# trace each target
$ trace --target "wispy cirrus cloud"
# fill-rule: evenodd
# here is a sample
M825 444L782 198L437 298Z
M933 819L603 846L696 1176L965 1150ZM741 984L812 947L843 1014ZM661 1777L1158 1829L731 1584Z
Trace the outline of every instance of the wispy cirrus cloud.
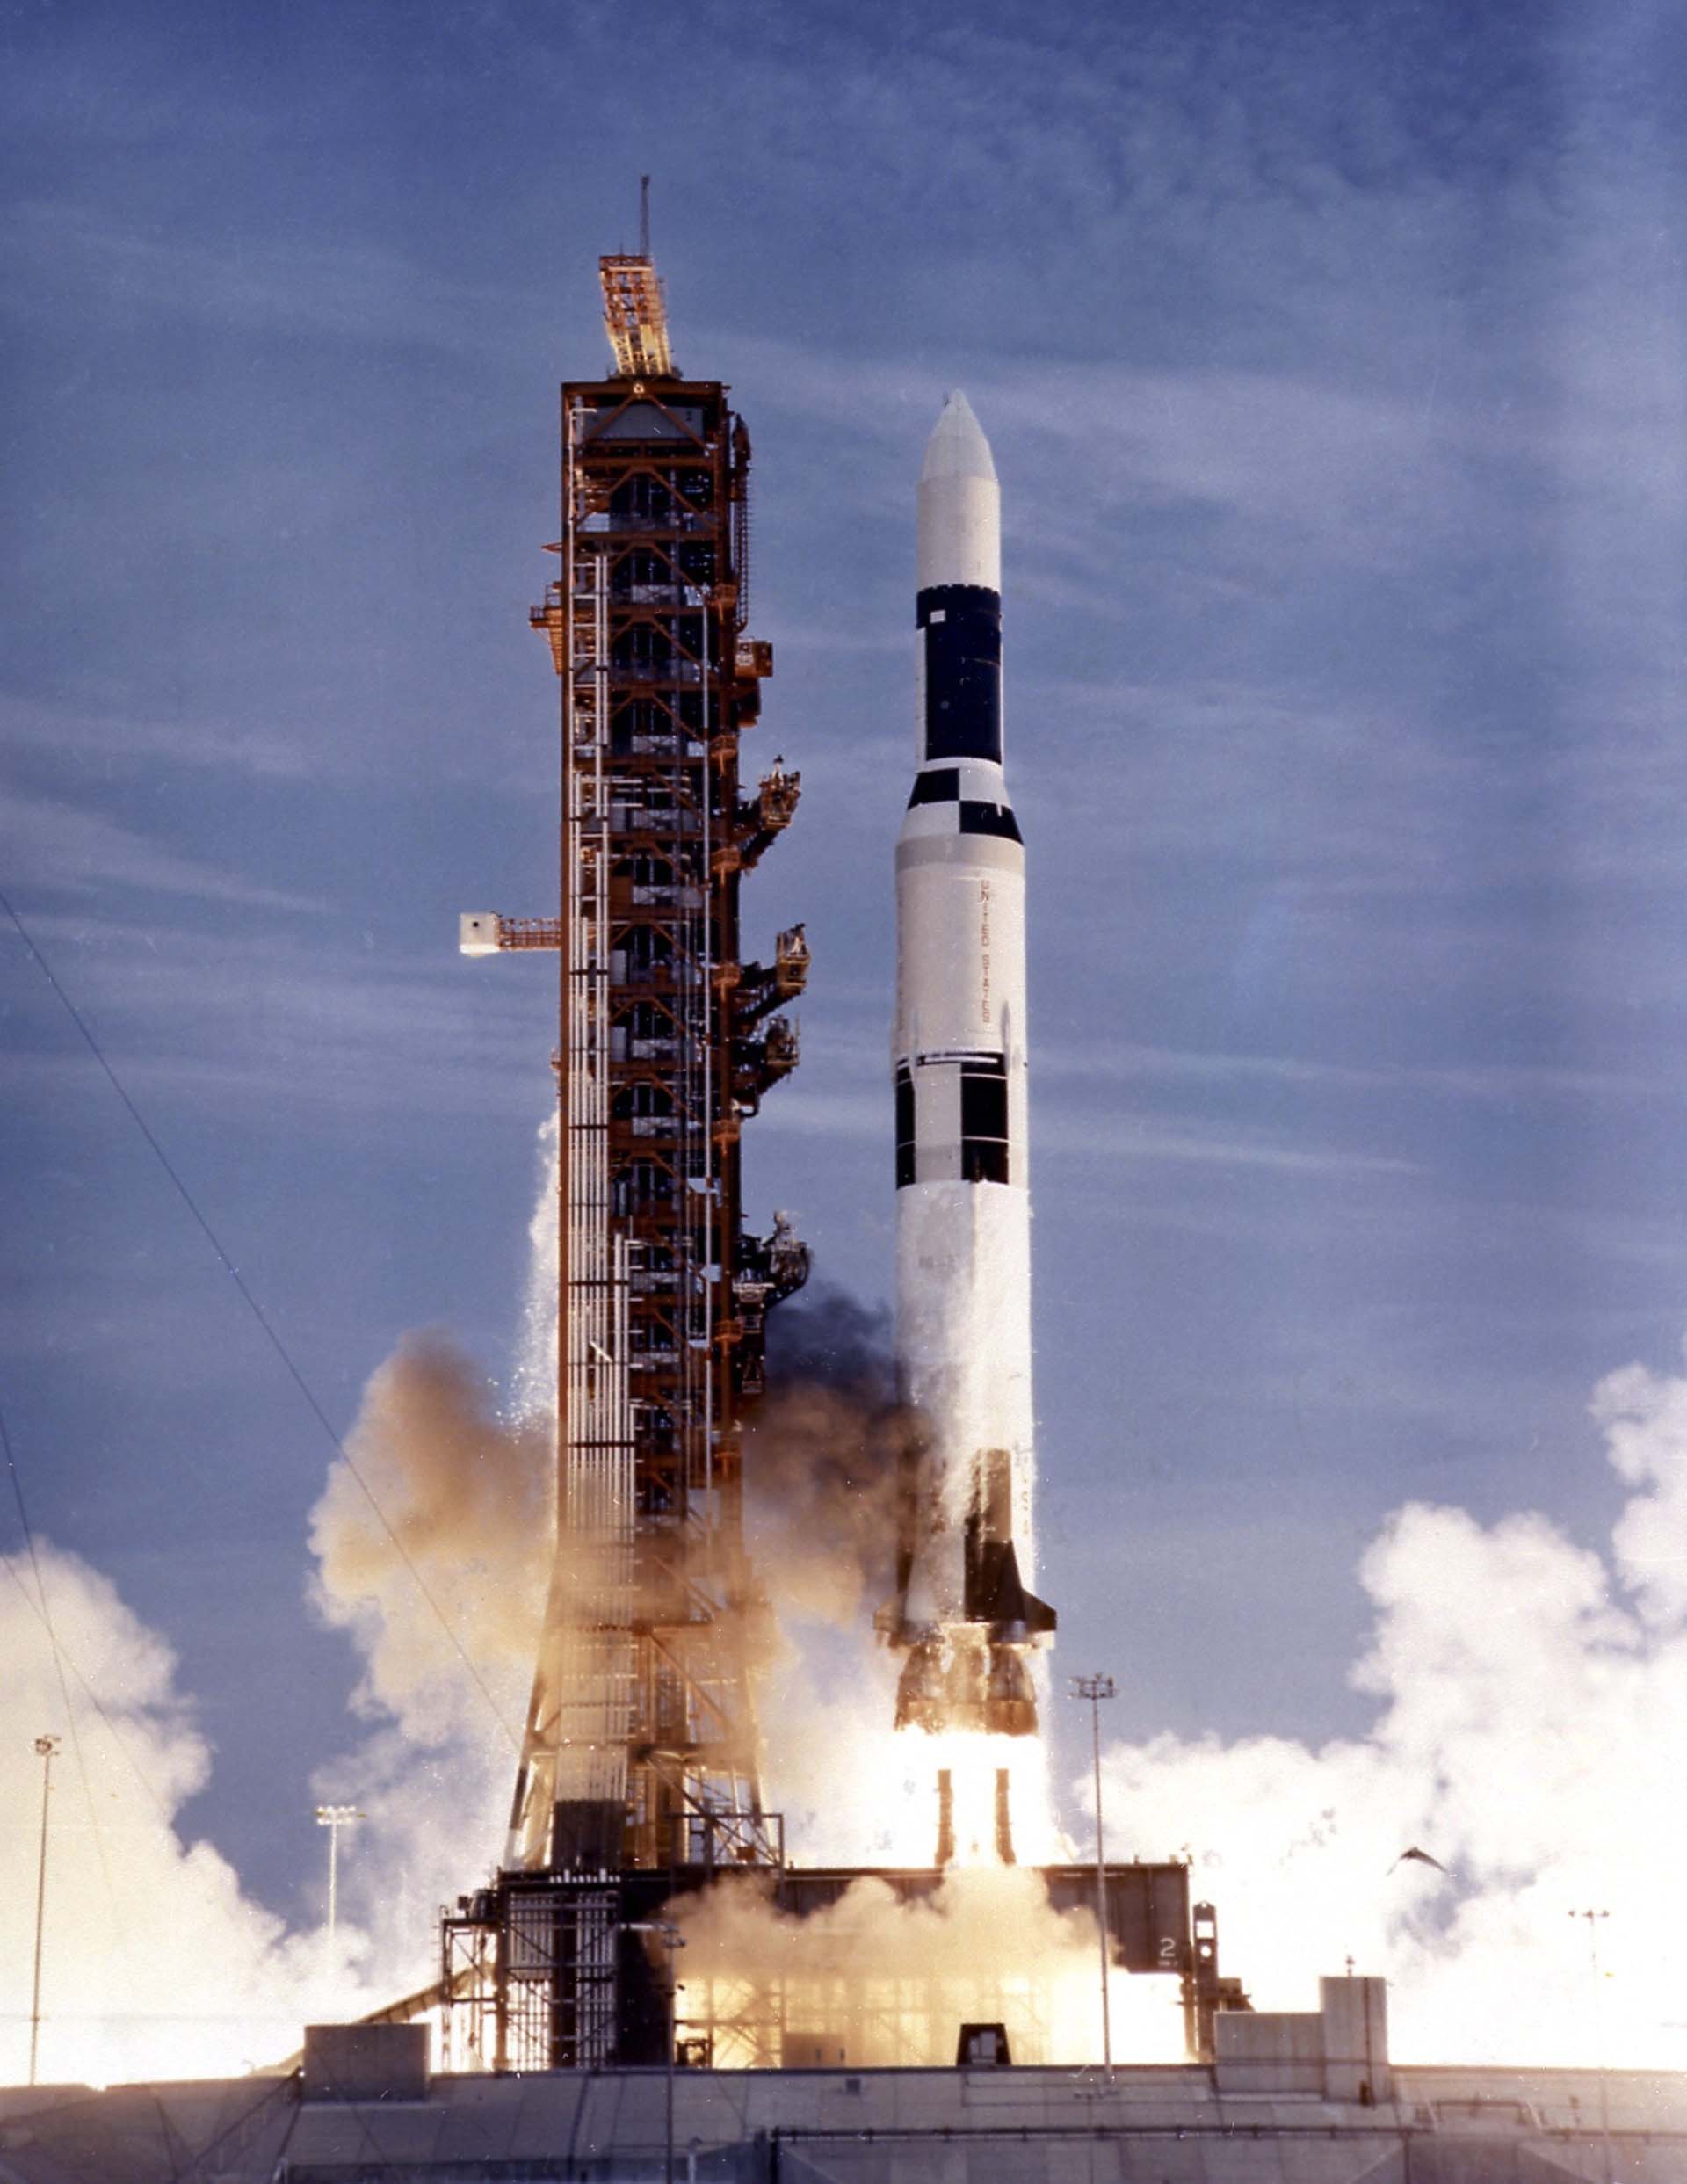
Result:
M26 896L96 896L115 889L224 906L299 913L318 913L324 906L319 898L256 884L225 868L164 846L136 828L64 797L13 789L0 793L0 837L13 890Z
M1364 1067L1307 1057L1165 1048L1129 1044L1086 1048L1068 1040L1038 1062L1040 1080L1079 1085L1116 1082L1218 1085L1275 1085L1313 1092L1436 1092L1485 1103L1511 1103L1523 1097L1680 1099L1682 1089L1649 1074L1531 1065L1473 1064L1468 1067L1426 1066Z
M1092 1163L1184 1162L1328 1174L1372 1175L1415 1172L1417 1164L1392 1153L1320 1143L1312 1126L1272 1128L1129 1108L1114 1097L1097 1098L1131 1076L1130 1064L1111 1067L1110 1058L1091 1056L1089 1066L1072 1066L1063 1056L1046 1073L1060 1089L1053 1096L1038 1098L1033 1128L1035 1161L1079 1159ZM860 1041L829 1038L804 1056L808 1075L771 1098L757 1127L758 1137L832 1136L850 1139L887 1139L889 1123L888 1076L871 1065ZM1155 1071L1151 1065L1139 1072L1143 1078L1189 1080L1194 1072Z
M0 740L14 751L54 766L119 769L172 766L246 774L278 782L320 780L333 769L337 756L349 771L358 765L358 755L344 744L322 736L311 742L244 722L155 717L141 712L74 706L18 697L0 700Z
M39 325L68 317L85 326L91 307L113 322L131 323L138 317L228 328L249 335L270 332L386 348L423 346L489 359L542 341L546 325L533 290L442 275L424 259L365 241L247 236L235 247L180 225L162 230L105 200L39 197L18 201L0 222L0 273L9 316Z
M1039 1130L1038 1160L1073 1158L1083 1161L1091 1174L1104 1161L1189 1163L1329 1176L1372 1177L1419 1172L1419 1164L1396 1156L1307 1143L1296 1141L1290 1131L1189 1120L1170 1127L1163 1118L1113 1112L1083 1121L1062 1114Z
M26 922L129 1089L301 1118L315 1114L324 1126L348 1114L460 1114L478 1110L529 1116L545 1112L552 993L534 982L497 979L507 965L463 963L443 934L437 953L405 952L272 932L251 934L45 914ZM68 1041L60 1009L33 966L19 961L6 983L14 1004L14 1028L0 1075L17 1092L54 1097L87 1080L92 1063Z

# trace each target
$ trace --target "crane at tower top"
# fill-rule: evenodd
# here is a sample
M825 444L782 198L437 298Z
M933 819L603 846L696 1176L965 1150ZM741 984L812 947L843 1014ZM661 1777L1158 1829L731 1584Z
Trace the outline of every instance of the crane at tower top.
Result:
M615 377L638 380L673 377L674 372L661 287L653 263L648 257L615 255L600 258L600 276L604 293L605 328L615 359Z
M604 295L605 328L615 360L615 376L637 380L676 375L668 335L664 300L650 251L648 213L648 176L641 177L640 249L636 254L611 254L600 258L600 279Z

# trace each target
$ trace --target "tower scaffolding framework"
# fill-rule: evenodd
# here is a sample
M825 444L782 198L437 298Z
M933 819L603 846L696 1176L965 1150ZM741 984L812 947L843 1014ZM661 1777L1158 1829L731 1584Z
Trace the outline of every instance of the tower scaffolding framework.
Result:
M740 944L739 883L793 816L801 782L777 763L749 795L739 787L739 738L757 720L772 649L744 635L749 437L720 382L634 375L617 339L618 375L561 388L561 570L530 619L547 635L561 689L561 896L557 919L465 918L467 951L554 950L560 973L556 1549L499 1888L510 1897L483 1927L471 1920L450 1947L483 1949L494 2061L509 2059L511 1982L527 1997L529 2066L610 2061L627 1960L611 1898L571 1884L592 1874L782 1864L782 1824L764 1804L749 1657L758 1602L742 1539L742 1419L762 1387L766 1311L807 1277L807 1255L780 1216L766 1238L742 1230L740 1129L799 1057L796 1027L782 1008L802 990L808 955L801 927L780 934L771 964L745 963ZM655 269L646 261L604 260L606 317L633 296L667 360ZM560 1894L531 1886L539 1876L569 1877Z

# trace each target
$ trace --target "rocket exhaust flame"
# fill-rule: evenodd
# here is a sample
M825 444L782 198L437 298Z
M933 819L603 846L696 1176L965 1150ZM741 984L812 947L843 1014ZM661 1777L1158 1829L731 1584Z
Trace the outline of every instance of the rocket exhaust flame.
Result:
M918 489L919 737L916 775L897 849L898 997L893 1046L897 1202L897 1360L899 1392L924 1426L906 1452L894 1599L877 1620L881 1637L907 1656L895 1701L896 1728L1019 1738L1036 1734L1039 1702L1027 1657L1053 1636L1055 1612L1026 1588L1033 1461L1031 1384L1023 844L1003 776L999 494L990 449L963 395L949 397L928 445Z
M882 1640L893 1636L891 1608L868 1618L869 1603L898 1596L910 1582L909 1521L930 1487L929 1434L895 1397L890 1326L835 1290L793 1305L770 1340L770 1393L752 1427L749 1534L755 1565L767 1593L769 1647L762 1709L775 1794L794 1839L849 1863L964 1867L1069 1856L1052 1819L1040 1740L990 1730L1002 1716L1003 1672L998 1665L996 1708L987 1716L988 1660L974 1674L979 1694L970 1709L938 1693L922 1721L895 1720L898 1672L942 1680L945 1639L965 1641L977 1598L1011 1585L1018 1565L981 1551L989 1533L1011 1528L981 1506L959 1542L971 1556L974 1604L923 1646L905 1643L863 1662L854 1651L874 1621ZM1011 1818L998 1827L998 1777L1011 1774ZM945 1838L941 1774L949 1774L950 1826ZM996 1465L998 1500L1007 1491L1002 1465ZM871 1792L858 1803L848 1794L854 1782ZM1017 1696L1035 1701L1029 1674Z

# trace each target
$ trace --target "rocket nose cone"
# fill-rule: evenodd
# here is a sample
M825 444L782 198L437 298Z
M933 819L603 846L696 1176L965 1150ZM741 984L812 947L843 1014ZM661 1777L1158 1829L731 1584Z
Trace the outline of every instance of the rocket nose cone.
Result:
M921 475L923 481L948 477L972 476L995 481L996 475L989 445L964 393L957 389L949 395L926 446Z

